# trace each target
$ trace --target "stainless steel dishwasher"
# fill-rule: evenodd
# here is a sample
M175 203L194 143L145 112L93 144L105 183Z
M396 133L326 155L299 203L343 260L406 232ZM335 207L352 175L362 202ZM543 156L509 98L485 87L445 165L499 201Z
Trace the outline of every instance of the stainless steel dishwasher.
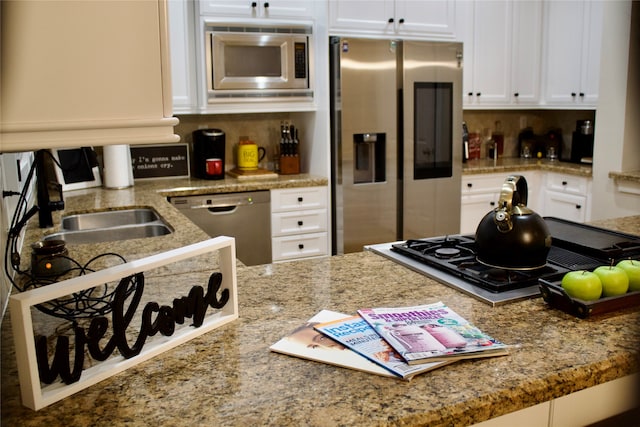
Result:
M227 193L222 194L176 197L172 197L168 200L188 218L212 237L223 235L236 238L236 257L246 265L255 265L268 263L272 262L271 247L270 214L270 191L257 191L255 192Z

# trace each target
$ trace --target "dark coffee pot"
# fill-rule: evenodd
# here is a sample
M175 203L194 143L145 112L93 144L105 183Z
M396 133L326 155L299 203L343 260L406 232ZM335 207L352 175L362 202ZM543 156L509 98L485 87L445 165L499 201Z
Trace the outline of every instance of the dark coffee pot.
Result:
M551 246L551 236L548 228L543 218L526 206L528 195L528 187L524 176L509 176L503 184L498 205L495 209L487 214L478 225L475 238L476 242L477 260L486 265L503 269L520 270L532 270L546 266L547 256Z

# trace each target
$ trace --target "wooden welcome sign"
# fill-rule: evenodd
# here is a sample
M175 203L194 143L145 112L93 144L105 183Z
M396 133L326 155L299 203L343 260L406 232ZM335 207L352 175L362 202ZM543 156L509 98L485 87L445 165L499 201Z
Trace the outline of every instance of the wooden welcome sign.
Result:
M11 296L9 304L14 337L22 401L23 405L35 410L40 409L238 318L235 239L222 236L198 243L27 291ZM114 293L113 310L110 316L94 317L86 329L74 324L75 352L73 367L70 367L68 337L58 338L54 360L50 366L48 359L46 337L36 342L31 308L39 304L113 282L120 282ZM205 283L194 283L187 295L172 295L172 306L148 302L143 307L140 303L145 284L128 293L124 290L128 281L135 276L144 283L144 272L218 250L219 271L211 273ZM128 340L126 332L134 317L141 319L135 338ZM83 369L85 346L96 363ZM148 338L159 333L163 336L146 342ZM153 277L146 280L148 286L153 286ZM106 338L108 329L112 335Z

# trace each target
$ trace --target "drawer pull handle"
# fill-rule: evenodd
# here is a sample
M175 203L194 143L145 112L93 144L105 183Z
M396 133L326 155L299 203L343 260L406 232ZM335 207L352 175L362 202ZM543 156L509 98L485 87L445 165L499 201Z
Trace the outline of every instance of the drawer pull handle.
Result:
M300 250L304 249L304 245L303 244L299 244L298 247Z
M303 225L303 221L299 221L297 222L298 226L302 226Z
M303 197L298 197L297 201L301 203L302 201L303 203Z
M496 202L492 202L494 201L490 202L490 206L492 206L492 207L496 205Z
M388 21L388 23L393 23L394 22L394 18L389 18Z
M467 187L470 188L472 188L473 184L471 183L467 183Z
M581 209L581 205L576 205L576 209Z
M562 185L565 186L567 185L567 181L562 181Z

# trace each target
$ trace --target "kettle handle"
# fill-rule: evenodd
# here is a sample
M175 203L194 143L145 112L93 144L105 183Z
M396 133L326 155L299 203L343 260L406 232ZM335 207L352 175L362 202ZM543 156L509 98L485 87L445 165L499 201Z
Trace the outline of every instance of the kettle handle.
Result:
M498 205L500 209L504 207L509 211L511 211L513 206L526 206L528 199L528 186L525 178L519 175L511 175L504 181L501 191Z
M494 221L500 231L504 233L511 231L513 227L513 223L511 220L512 211L514 206L526 206L528 195L528 188L526 180L522 176L516 175L508 176L503 184L500 195L498 206L495 211L494 217Z

